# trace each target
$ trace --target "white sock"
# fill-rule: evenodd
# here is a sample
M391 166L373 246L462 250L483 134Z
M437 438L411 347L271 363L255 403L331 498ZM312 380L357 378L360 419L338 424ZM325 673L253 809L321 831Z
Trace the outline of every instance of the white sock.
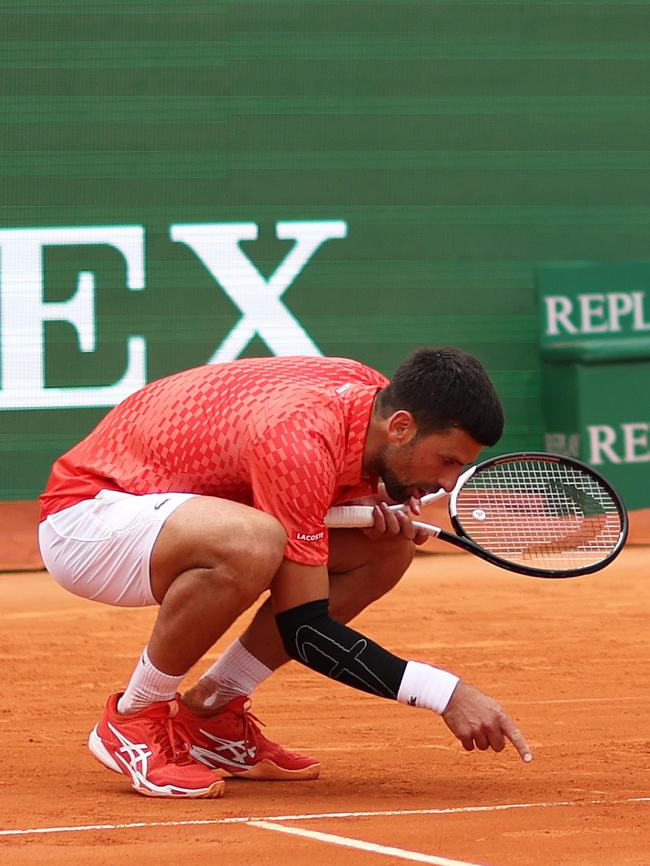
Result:
M118 701L117 708L119 713L131 713L145 708L155 702L173 700L179 686L185 675L173 676L162 673L150 662L146 646L145 647L124 693Z
M207 708L216 708L237 697L249 695L274 672L270 669L249 652L237 639L223 654L204 674L200 679L198 685L203 696L202 703Z

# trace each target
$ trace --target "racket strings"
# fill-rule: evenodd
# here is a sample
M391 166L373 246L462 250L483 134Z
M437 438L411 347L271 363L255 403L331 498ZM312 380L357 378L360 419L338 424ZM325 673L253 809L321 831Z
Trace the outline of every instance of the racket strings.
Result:
M582 567L600 561L614 550L620 539L622 520L616 503L610 492L591 475L575 467L541 459L527 459L493 464L474 474L462 488L457 498L457 519L466 535L483 548L498 556L523 565L551 565L556 568Z

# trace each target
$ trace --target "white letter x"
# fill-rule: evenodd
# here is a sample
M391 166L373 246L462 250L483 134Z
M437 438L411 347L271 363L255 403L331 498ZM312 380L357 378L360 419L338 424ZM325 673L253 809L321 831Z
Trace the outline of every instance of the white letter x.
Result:
M258 239L258 226L254 223L217 223L172 225L170 233L172 240L187 244L196 254L243 314L207 363L214 363L236 359L257 333L275 355L321 355L320 351L299 322L280 299L311 257L326 240L347 237L347 224L343 221L286 222L276 223L276 236L280 239L294 239L295 244L267 281L239 247L241 241Z

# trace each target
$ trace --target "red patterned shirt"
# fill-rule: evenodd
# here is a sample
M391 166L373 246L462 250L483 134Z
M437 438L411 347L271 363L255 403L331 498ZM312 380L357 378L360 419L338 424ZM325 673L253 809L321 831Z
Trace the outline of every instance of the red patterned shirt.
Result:
M41 501L41 519L97 494L102 489L119 490L134 494L187 492L230 499L253 506L275 516L288 532L287 558L303 564L318 565L328 562L328 538L323 516L332 504L373 493L377 480L362 477L362 459L373 400L378 390L388 383L383 375L357 361L316 356L248 359L191 369L148 384L115 407L87 437L56 461Z

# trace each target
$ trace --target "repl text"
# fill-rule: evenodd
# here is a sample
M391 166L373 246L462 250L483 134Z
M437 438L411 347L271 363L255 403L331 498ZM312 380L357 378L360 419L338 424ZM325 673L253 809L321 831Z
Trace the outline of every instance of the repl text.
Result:
M646 291L639 291L596 292L579 294L574 297L563 295L549 295L544 298L546 317L546 336L552 336L586 334L597 334L631 332L650 332L650 297Z

